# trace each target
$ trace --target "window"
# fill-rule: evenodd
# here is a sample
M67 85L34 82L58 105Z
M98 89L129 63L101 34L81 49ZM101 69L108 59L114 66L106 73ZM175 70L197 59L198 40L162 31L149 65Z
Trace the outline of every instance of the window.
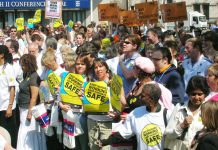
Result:
M196 11L200 12L200 4L194 4L193 7L194 11Z
M202 5L204 15L206 16L206 19L209 19L209 3L206 3Z

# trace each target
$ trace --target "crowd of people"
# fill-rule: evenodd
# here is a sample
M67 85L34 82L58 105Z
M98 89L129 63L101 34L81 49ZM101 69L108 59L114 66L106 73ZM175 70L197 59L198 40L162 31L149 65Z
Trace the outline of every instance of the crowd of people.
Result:
M19 32L15 26L5 29L0 29L0 140L0 149L9 150L13 149L22 150L60 150L64 149L93 150L105 150L114 149L114 144L118 149L125 145L127 149L148 150L152 149L185 150L191 149L201 150L205 149L210 150L218 149L218 123L217 119L218 115L218 35L215 30L203 30L199 33L187 31L181 27L174 31L166 30L159 23L146 27L128 27L122 24L109 26L102 24L96 26L94 22L85 27L78 20L73 26L63 25L54 28L51 24L45 26L40 24L35 25L33 29L27 28ZM46 112L37 118L35 110L42 105ZM114 100L114 91L118 99ZM114 126L120 128L115 130ZM55 117L57 122L54 124Z

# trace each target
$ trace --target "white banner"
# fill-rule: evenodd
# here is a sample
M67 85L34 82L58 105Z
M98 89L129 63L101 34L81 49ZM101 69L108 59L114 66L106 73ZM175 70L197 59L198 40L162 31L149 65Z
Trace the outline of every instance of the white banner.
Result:
M53 18L62 18L62 0L46 0L45 13L45 17L46 19Z

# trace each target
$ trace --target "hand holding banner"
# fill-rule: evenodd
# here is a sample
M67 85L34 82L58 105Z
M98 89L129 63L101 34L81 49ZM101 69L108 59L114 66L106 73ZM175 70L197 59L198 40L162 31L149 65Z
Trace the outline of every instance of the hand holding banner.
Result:
M67 72L63 72L61 76L62 78L60 79L62 79L60 87L60 95L62 99L63 102L75 105L82 105L82 101L81 101L80 97L82 86L84 82L84 79L82 75Z

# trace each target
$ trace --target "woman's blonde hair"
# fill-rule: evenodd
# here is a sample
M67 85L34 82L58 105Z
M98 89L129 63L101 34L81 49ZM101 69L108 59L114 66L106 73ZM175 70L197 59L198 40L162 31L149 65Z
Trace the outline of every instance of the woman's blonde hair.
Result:
M75 65L76 58L77 56L76 54L69 45L65 45L61 46L60 50L63 62L65 63L65 66L72 67Z
M218 134L218 118L217 120L218 116L218 102L216 101L210 100L208 101L203 104L202 104L201 108L201 112L202 122L204 126L209 132L213 132L217 134Z
M47 66L45 65L50 64L51 61L55 61L56 62L55 50L51 48L48 48L44 54L43 55L41 60L41 64L44 66Z
M208 71L211 71L216 78L218 78L218 64L212 64L212 65L208 67Z

